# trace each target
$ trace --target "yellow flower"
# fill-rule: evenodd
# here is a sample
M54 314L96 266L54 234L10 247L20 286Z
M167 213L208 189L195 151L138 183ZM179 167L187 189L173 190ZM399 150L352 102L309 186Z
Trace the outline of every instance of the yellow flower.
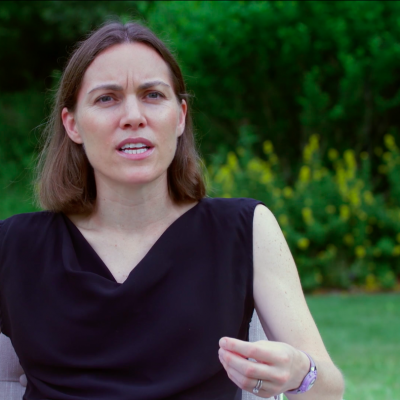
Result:
M358 206L360 203L360 199L358 191L356 188L354 188L350 190L348 194L348 197L350 201L350 203L356 206Z
M263 149L264 153L268 155L272 153L274 149L273 145L271 141L268 140L263 143Z
M309 182L310 178L311 172L310 168L307 166L302 166L300 170L299 177L300 181L305 183Z
M308 248L310 243L308 238L302 237L304 238L299 239L297 243L298 247L302 250L304 250Z
M306 145L303 151L303 159L305 162L309 162L311 160L312 156L312 152L311 148L307 145Z
M384 141L386 146L388 149L393 151L394 150L397 148L395 141L395 139L392 135L388 134L387 133L384 137Z
M311 161L313 155L319 148L319 135L315 134L314 134L310 136L309 142L305 147L303 151L303 158L305 162L307 162Z
M396 256L400 256L400 245L396 245L393 249L393 253L392 251L393 256L398 257Z
M291 187L287 186L283 189L283 195L285 198L289 198L293 197L293 189Z
M263 161L258 158L252 158L248 163L246 168L249 172L253 172L259 174L259 173L263 173L265 171L269 171L269 165L267 162Z
M306 207L302 209L302 213L303 219L305 222L305 223L309 225L313 223L313 219L312 210L310 208Z
M317 134L312 134L310 137L309 144L310 142L310 146L313 150L317 150L319 147L319 135Z
M350 208L346 205L341 205L340 208L340 218L345 221L347 221L349 219L350 215Z
M287 215L283 214L281 214L278 218L280 225L284 226L288 225L289 221Z
M261 183L265 183L263 184L270 183L273 179L273 175L269 169L264 171L261 177Z
M338 158L339 154L337 150L333 148L332 148L328 150L328 158L332 161L336 160Z
M349 169L354 170L356 167L356 162L354 152L353 150L346 150L343 156L346 163Z
M359 258L364 258L366 254L366 252L365 247L361 246L357 246L355 249L355 255Z
M227 158L227 163L230 168L235 171L238 167L238 160L236 154L233 152L229 152Z

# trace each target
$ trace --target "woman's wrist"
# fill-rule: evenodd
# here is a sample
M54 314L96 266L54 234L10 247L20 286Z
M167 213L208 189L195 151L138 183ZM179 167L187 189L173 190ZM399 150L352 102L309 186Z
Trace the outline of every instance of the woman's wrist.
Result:
M300 387L304 379L310 370L311 364L310 360L306 354L302 351L295 349L295 355L293 361L293 375L292 373L293 378L291 383L293 387L287 390L288 391L295 390Z

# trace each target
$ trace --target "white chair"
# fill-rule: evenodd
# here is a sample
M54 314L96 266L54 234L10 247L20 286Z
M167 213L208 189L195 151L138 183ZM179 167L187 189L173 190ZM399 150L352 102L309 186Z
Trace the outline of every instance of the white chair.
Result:
M0 400L21 400L25 391L25 387L21 385L20 381L23 371L20 365L9 338L2 334L0 334ZM249 335L250 341L267 340L264 332L256 312L254 313L250 327L250 333ZM243 391L242 400L255 400L260 398L250 393ZM279 398L283 400L283 396Z

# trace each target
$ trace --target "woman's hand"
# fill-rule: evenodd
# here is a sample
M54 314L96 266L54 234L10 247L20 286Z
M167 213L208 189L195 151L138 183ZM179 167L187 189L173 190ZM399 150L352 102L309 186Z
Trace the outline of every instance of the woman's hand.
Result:
M310 367L310 362L308 358L304 353L285 343L266 341L260 341L251 343L231 338L221 338L220 343L219 358L229 377L238 387L251 393L257 384L258 380L262 380L262 385L256 396L268 398L286 391L298 388L309 371ZM257 362L252 361L247 358L255 359Z

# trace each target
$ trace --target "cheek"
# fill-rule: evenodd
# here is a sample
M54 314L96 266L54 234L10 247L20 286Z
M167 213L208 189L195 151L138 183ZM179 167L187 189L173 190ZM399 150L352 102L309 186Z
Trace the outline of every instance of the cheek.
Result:
M149 117L149 122L152 121L155 126L167 135L172 132L176 133L179 121L179 113L177 109L171 106L166 106L155 109L150 110Z
M90 142L98 142L97 139L101 137L104 139L105 136L107 136L107 132L109 133L112 128L114 124L114 120L113 116L103 113L95 115L90 115L89 113L84 118L80 119L77 125L78 130L82 138L87 145Z

